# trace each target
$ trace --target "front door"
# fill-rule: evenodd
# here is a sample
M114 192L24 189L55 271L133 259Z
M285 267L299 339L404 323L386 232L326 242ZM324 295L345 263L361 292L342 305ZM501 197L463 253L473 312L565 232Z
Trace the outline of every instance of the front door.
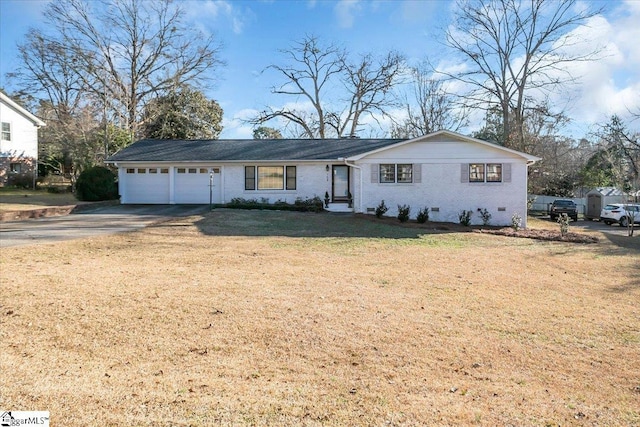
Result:
M339 201L348 201L349 187L349 167L344 165L333 165L332 184L332 199L334 202Z

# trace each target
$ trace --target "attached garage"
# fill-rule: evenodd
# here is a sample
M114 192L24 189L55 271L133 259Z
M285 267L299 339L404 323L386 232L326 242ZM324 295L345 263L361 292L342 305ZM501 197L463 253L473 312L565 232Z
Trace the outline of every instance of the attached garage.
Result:
M123 203L156 204L166 204L170 203L170 168L154 168L136 167L134 168L126 168L120 178L120 190Z
M214 203L221 203L222 199L221 172L221 167L199 166L178 166L155 167L129 166L119 168L119 185L122 203L127 204L208 204L210 200ZM211 172L213 172L213 185L210 189Z

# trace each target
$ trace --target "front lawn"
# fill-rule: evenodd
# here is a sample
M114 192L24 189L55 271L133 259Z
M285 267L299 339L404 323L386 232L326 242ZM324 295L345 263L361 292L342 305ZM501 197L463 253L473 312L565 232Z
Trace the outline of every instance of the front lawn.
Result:
M605 238L589 245L521 239L452 230L429 230L330 214L219 209L205 215L165 222L138 232L1 251L0 316L2 338L0 394L3 408L15 410L47 410L65 425L142 426L278 425L337 426L408 425L639 425L640 417L640 251L615 245Z

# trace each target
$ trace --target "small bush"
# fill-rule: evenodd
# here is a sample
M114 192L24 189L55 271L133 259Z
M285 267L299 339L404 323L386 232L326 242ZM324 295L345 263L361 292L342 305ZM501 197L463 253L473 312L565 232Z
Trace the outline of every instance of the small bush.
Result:
M417 222L422 224L423 223L427 222L429 219L429 209L430 208L427 207L420 209L418 213L416 218Z
M377 218L381 218L388 210L388 208L385 204L385 202L383 199L380 204L376 207L375 211L375 215Z
M558 218L557 221L559 224L562 237L566 236L569 230L569 223L570 219L566 213L562 213Z
M84 201L92 201L113 200L118 199L118 188L116 180L116 175L109 169L99 166L94 166L82 172L79 176L76 183L76 199Z
M484 209L478 208L478 211L482 220L482 222L484 226L488 226L490 223L491 218L492 216L490 212L485 208Z
M515 230L513 231L518 231L521 227L522 223L522 219L520 215L518 213L514 213L512 216L511 220L512 228Z
M397 217L400 222L403 223L408 221L410 216L410 206L408 205L398 205L398 213Z
M459 223L464 226L468 226L470 225L472 212L471 210L467 211L468 210L463 210L459 215Z
M7 185L10 187L14 187L20 189L33 189L33 173L25 173L13 174L13 173L8 176Z

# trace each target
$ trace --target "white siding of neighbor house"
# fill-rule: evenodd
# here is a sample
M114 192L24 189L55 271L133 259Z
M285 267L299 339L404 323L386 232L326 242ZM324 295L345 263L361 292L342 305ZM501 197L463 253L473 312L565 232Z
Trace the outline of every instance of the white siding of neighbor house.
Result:
M0 140L0 157L23 158L35 158L37 155L38 142L37 131L37 127L32 121L10 106L4 104L4 102L0 102L0 122L7 122L11 124L11 141Z
M418 142L375 153L360 160L356 163L362 167L362 179L363 183L362 200L356 203L357 210L364 212L376 208L383 199L389 208L388 216L397 216L397 206L406 204L411 206L411 218L415 218L418 210L425 207L438 208L437 212L430 211L430 221L459 222L459 214L464 210L472 210L471 224L483 224L477 209L487 209L491 215L491 225L510 225L513 214L517 213L526 221L526 195L527 171L526 160L519 156L496 148L476 143L454 140L442 141L433 141ZM510 182L492 183L479 183L461 182L461 168L470 163L495 163L510 164L511 172ZM410 184L393 184L372 182L372 169L381 163L410 164L420 164L421 177ZM506 172L503 165L503 179Z

